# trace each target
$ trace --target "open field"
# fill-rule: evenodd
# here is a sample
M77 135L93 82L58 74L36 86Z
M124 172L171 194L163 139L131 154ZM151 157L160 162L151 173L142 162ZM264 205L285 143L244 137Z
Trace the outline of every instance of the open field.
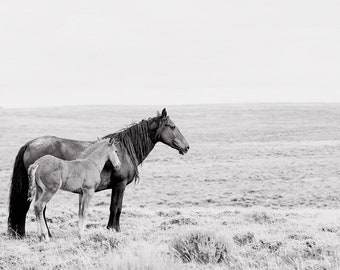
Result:
M125 194L121 222L122 233L109 232L105 229L109 214L110 190L96 193L92 202L85 236L80 240L77 235L77 222L78 196L61 191L48 203L47 216L54 239L49 243L39 243L36 233L36 226L32 209L28 212L27 225L27 238L23 240L11 240L6 236L8 195L13 163L19 148L29 140L42 135L52 135L75 139L92 140L118 130L135 121L154 116L160 108L148 106L85 106L36 109L0 109L0 269L237 269L340 269L340 139L340 104L284 105L246 105L173 106L167 108L171 118L177 125L190 144L190 152L184 156L164 145L158 144L140 169L141 183L129 185Z

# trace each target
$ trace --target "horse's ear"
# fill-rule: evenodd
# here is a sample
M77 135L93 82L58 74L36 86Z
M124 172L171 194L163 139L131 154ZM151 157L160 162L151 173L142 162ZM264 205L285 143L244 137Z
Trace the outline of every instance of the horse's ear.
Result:
M165 107L162 111L162 116L163 118L167 117L167 112Z
M101 141L102 140L98 137L97 136L97 141Z
M157 117L160 117L161 115L161 114L158 110L157 112Z

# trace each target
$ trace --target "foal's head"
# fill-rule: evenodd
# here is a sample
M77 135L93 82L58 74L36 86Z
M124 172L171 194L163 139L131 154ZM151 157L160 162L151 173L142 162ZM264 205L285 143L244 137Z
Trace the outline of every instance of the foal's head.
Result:
M108 154L108 158L112 164L115 170L119 170L121 166L121 163L118 157L118 151L116 146L115 145L115 140L112 138L111 138L108 143L108 147L109 149Z

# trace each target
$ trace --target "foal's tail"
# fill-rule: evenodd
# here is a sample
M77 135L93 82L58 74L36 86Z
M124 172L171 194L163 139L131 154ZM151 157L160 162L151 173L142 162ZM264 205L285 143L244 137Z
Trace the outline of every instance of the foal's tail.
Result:
M28 193L28 201L32 201L35 195L36 191L36 171L39 165L35 164L33 164L29 166L28 171L29 184Z

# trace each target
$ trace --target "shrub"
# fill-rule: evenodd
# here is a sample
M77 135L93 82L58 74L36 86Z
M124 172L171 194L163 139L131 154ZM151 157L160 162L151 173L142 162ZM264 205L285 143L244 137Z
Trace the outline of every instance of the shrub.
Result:
M243 246L241 245L245 245L249 243L253 243L255 241L255 237L253 233L249 232L245 234L238 234L234 235L233 239L235 243L238 243L236 244Z
M172 226L175 225L181 226L186 225L197 225L197 221L194 220L190 218L180 217L179 218L175 218L170 220L171 221L166 222L162 222L160 226L160 227L162 230L166 230L174 227Z
M172 242L172 246L177 256L182 259L183 262L195 262L203 264L212 263L221 263L227 261L227 250L226 243L224 238L219 236L212 232L208 232L194 231L181 236L177 236Z
M101 230L94 230L84 236L83 237L81 241L82 246L92 248L96 247L100 248L104 247L108 249L115 249L121 244L122 240L122 238L118 235L112 232L112 233Z
M270 216L265 212L256 212L254 213L249 216L250 220L254 221L256 223L263 224L268 223L272 223L273 221L272 217Z

